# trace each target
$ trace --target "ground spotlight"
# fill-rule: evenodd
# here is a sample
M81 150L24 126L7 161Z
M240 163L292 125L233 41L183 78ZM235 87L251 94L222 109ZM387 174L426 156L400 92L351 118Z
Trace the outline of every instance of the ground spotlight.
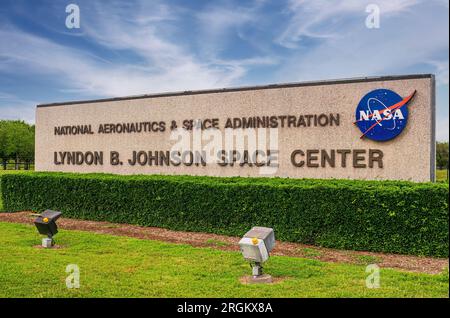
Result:
M251 282L258 283L257 282L266 283L272 282L272 278L270 275L264 274L262 264L268 260L270 251L275 247L275 238L273 229L264 227L254 227L246 233L240 241L239 244L244 259L248 261L252 268L252 273Z
M33 221L40 234L48 236L42 239L42 245L45 249L54 246L54 241L53 237L58 233L56 221L61 215L62 213L58 211L47 210L40 214L36 214L37 218Z

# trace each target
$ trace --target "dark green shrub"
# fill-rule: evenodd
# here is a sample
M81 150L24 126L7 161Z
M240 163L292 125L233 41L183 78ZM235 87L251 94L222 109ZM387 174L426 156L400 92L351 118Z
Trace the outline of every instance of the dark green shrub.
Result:
M335 248L433 256L448 257L448 184L418 183L386 181L324 180L305 180L273 178L223 178L180 176L124 176L97 174L37 173L3 175L1 179L2 196L5 211L57 209L62 211L65 217L162 227L177 230L206 232L240 236L253 225L274 227L277 239Z

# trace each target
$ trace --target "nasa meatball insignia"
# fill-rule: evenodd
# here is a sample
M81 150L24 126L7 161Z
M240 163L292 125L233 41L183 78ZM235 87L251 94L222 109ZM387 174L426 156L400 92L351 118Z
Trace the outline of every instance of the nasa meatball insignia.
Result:
M378 89L370 92L363 97L356 108L356 121L354 122L363 134L360 137L361 139L365 137L377 141L385 141L390 140L396 137L403 131L406 126L408 118L408 110L407 105L413 98L416 92L415 90L411 95L404 98L392 91L387 89Z

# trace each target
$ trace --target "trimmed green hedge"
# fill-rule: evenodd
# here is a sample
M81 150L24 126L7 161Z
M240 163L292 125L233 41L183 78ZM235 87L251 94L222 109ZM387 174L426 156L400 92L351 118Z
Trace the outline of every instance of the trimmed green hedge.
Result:
M62 211L65 217L162 227L175 230L196 231L240 236L254 225L274 227L277 239L335 248L447 257L449 252L448 220L448 184L418 183L384 181L322 180L267 178L224 178L181 176L123 176L98 174L39 173L2 175L1 184L4 211L10 211L55 209Z

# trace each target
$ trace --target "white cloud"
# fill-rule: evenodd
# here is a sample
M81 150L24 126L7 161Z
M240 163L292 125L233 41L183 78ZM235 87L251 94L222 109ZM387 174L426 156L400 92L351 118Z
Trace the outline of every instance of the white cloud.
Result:
M291 49L289 58L279 70L277 77L281 80L294 81L413 73L417 69L423 69L436 74L438 89L448 84L448 50L449 46L448 11L440 7L442 1L417 1L395 0L362 1L350 0L335 1L315 0L298 0L290 2L289 12L292 17L284 30L276 40L279 44ZM377 3L381 10L381 26L378 30L365 28L365 7L367 3ZM437 134L439 138L448 140L448 112L444 110L448 105L440 105L438 100L438 116L443 116L437 123ZM316 41L306 49L302 48L303 42L310 40Z
M347 0L336 1L316 0L297 0L291 2L290 10L293 15L282 34L277 39L278 43L289 48L296 48L302 44L302 40L309 37L318 41L306 50L292 50L291 57L280 71L279 76L293 80L315 79L375 75L402 73L421 64L427 63L433 65L440 81L448 77L448 56L439 58L443 52L448 52L448 12L442 11L426 2L399 0L390 0L374 1L381 9L381 29L366 29L365 24L365 5L373 1Z
M449 61L447 60L429 60L428 63L429 64L435 68L436 79L438 83L446 85L450 84L449 83Z
M4 92L0 92L0 101L4 100L8 100L14 98L15 98L15 96L9 93Z
M380 7L380 12L384 17L404 12L418 3L418 0L380 0L376 1L370 0L290 0L286 14L291 16L288 24L284 31L280 34L276 40L277 43L287 48L298 48L302 43L302 38L334 39L341 38L344 32L348 31L349 21L356 21L363 24L367 14L365 10L367 5L371 4L375 4Z
M81 11L83 36L94 43L120 55L134 54L139 60L135 61L115 63L104 60L85 51L66 46L35 35L28 34L13 27L0 29L0 42L13 44L0 47L0 70L7 71L50 75L61 79L61 86L65 89L81 92L89 95L106 96L118 96L167 91L209 88L230 86L233 82L246 74L248 66L268 63L267 58L256 57L241 61L217 59L201 60L190 52L175 40L171 39L171 27L163 22L177 20L177 7L168 8L165 4L154 3L150 4L146 1L137 1L130 5L116 2L100 6L99 2L89 3L89 7L83 6Z
M0 119L6 119L19 120L17 119L23 120L29 123L34 123L35 120L34 107L38 102L31 100L25 100L18 97L10 93L0 92Z
M136 0L131 2L84 2L81 7L82 31L74 34L77 41L82 40L99 49L73 48L70 42L59 42L22 31L13 26L5 27L4 22L0 31L0 47L0 72L17 75L49 78L59 82L58 92L78 93L80 98L96 96L119 96L168 91L200 89L241 85L249 72L270 65L279 65L276 71L254 79L258 83L325 79L347 77L404 73L420 69L433 70L440 85L448 85L448 1L436 0L290 0L280 20L277 12L267 12L263 1L233 7L226 3L211 3L198 12L161 1ZM379 4L381 11L381 29L369 29L365 28L366 6L370 3ZM236 56L246 56L246 58L224 58L223 50L233 51L236 37L248 46L248 53L240 47ZM50 32L59 32L61 37L71 33L54 30L43 21L34 21L42 24ZM29 112L22 115L28 118L34 117L34 105L30 105ZM17 115L26 110L25 104L17 103ZM2 112L14 116L14 108L2 108ZM100 57L90 53L99 51ZM443 134L440 127L437 135ZM275 19L268 21L269 15Z
M115 96L155 92L178 89L189 89L226 85L226 71L210 69L206 66L196 62L190 58L175 54L160 58L168 60L166 65L160 59L156 66L148 65L137 67L131 64L117 65L99 60L81 51L60 45L39 37L29 35L17 30L10 30L6 31L0 30L0 38L7 43L16 43L13 47L0 46L0 56L8 58L10 62L2 63L1 69L13 72L26 72L51 76L61 79L61 86L82 91L86 94L105 96ZM163 50L159 54L164 55Z
M257 21L257 16L253 15L253 12L248 10L235 10L219 7L213 7L211 9L199 12L196 16L197 18L203 26L203 30L212 34L217 35L227 31L231 28L239 27L247 23Z
M201 58L206 59L215 59L227 50L234 50L233 46L238 45L234 41L239 38L247 45L252 46L252 50L248 51L253 51L256 47L253 42L243 38L247 29L257 30L266 16L261 10L267 1L262 0L249 3L229 4L226 2L210 2L206 7L199 11L190 13L194 18L194 32L198 32L198 36L196 36L196 45L201 48L200 53ZM248 53L253 55L253 52Z

